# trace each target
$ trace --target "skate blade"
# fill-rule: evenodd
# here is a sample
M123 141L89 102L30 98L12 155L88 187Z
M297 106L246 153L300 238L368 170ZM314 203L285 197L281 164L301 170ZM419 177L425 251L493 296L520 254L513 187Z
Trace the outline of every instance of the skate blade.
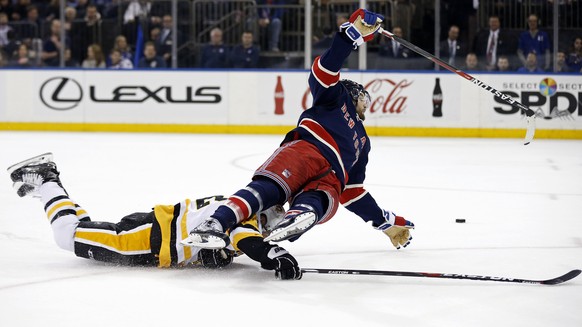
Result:
M275 228L271 234L264 238L264 242L270 242L268 241L278 242L286 240L297 235L301 234L305 232L315 225L316 216L313 214L300 218L290 225L283 228L276 229Z
M195 247L209 249L220 249L224 248L229 245L225 241L225 240L219 237L212 235L206 235L203 237L198 234L193 234L184 239L179 242L185 246Z
M30 158L18 163L11 166L7 168L8 173L11 174L16 170L22 167L33 164L39 164L51 162L53 161L53 154L50 152L48 152L43 154Z

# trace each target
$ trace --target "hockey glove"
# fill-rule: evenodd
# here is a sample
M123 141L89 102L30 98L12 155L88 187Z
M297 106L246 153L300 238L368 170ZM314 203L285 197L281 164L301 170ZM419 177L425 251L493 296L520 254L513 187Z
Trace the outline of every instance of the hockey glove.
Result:
M267 252L267 258L261 262L261 268L269 270L275 270L275 275L277 279L285 280L292 279L301 279L302 273L295 258L290 254L283 248L278 246L274 246Z
M386 220L385 222L376 228L381 231L389 237L394 247L398 249L405 247L409 245L412 238L410 234L410 229L414 229L414 224L400 216L396 216L393 212L383 210L384 219Z
M212 269L225 267L232 263L234 255L233 251L226 249L201 249L198 253L198 259L203 267Z
M353 41L354 49L366 42L370 41L381 26L381 24L384 19L382 15L371 12L364 9L357 9L350 17L349 22L343 23L340 27L340 32L345 33L345 35Z

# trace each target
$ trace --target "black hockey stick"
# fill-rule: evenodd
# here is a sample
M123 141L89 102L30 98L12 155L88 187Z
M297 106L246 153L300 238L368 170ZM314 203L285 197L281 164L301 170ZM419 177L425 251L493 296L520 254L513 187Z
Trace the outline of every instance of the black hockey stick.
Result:
M477 79L469 74L445 62L439 58L433 55L411 43L397 36L390 32L380 28L379 32L383 35L398 42L409 49L432 61L442 67L460 76L500 98L509 105L518 107L526 116L526 127L527 129L524 144L525 145L529 144L533 139L535 132L535 112L531 109L502 92L501 92Z
M304 273L331 274L336 275L373 275L392 276L417 277L456 279L488 281L518 283L531 284L554 285L560 284L570 280L578 276L582 271L580 270L573 270L561 276L546 280L534 280L500 277L462 274L433 273L419 272L395 271L367 270L339 269L327 269L305 268L300 270Z

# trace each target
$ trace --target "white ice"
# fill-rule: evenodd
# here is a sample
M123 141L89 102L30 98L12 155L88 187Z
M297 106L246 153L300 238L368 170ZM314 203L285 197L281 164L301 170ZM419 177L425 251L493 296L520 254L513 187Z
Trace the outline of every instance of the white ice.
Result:
M558 286L407 277L306 274L301 281L280 281L246 257L237 258L232 267L221 271L118 267L80 258L56 246L39 200L17 198L6 172L0 182L0 326L323 326L582 326L582 276ZM390 138L372 137L372 151L367 176L367 188L382 206L412 220L417 226L411 246L397 252L386 237L343 208L329 223L315 227L296 242L281 244L295 255L303 268L340 268L473 274L532 279L548 279L582 267L582 141L538 139L526 147L517 139ZM53 151L65 187L95 220L117 221L124 215L138 211L149 211L154 204L174 204L182 199L232 193L248 183L253 170L278 146L281 136L86 133L0 132L0 169L43 152ZM466 224L455 223L456 218L466 218Z

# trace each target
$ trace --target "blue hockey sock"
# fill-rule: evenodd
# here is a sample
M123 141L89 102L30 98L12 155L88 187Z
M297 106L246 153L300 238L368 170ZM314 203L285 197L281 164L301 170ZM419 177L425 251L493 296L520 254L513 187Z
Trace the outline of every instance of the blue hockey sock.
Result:
M316 191L308 191L300 194L296 196L290 208L287 212L288 215L293 215L298 214L302 212L309 211L313 211L317 214L317 219L320 220L323 216L326 209L328 205L328 201L327 197L324 192Z
M267 178L258 178L228 198L228 200L225 204L218 207L212 217L218 219L225 230L230 228L238 223L247 219L257 212L268 208L281 202L284 197L284 193L275 182Z

